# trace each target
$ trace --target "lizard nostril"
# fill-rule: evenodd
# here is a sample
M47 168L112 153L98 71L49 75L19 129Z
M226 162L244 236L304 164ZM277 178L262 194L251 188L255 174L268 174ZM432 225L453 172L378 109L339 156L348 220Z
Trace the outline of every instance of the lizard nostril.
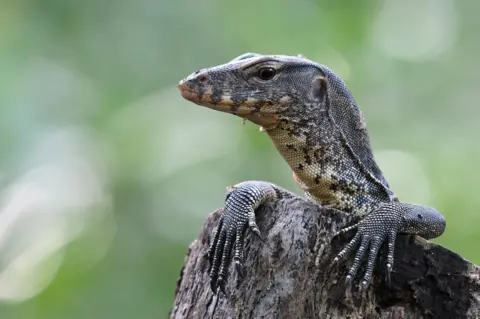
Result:
M208 76L203 75L199 77L199 81L202 82L206 82L208 78L206 77Z

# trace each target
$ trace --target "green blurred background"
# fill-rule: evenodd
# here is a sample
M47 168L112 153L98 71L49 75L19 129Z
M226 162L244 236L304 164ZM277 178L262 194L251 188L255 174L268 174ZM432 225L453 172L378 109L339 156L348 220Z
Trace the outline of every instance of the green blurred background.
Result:
M241 119L196 106L182 99L175 88L179 80L195 70L225 62L245 52L301 54L332 68L347 82L366 116L375 154L394 190L404 201L425 203L437 207L447 217L447 231L435 241L479 264L479 197L480 75L479 1L475 0L377 1L282 0L254 1L202 0L198 1L132 0L75 1L71 0L1 0L0 5L0 257L0 318L166 318L173 302L176 282L188 244L196 238L208 214L222 205L226 187L243 180L256 179L270 181L301 194L288 169L267 138L252 124L243 125Z

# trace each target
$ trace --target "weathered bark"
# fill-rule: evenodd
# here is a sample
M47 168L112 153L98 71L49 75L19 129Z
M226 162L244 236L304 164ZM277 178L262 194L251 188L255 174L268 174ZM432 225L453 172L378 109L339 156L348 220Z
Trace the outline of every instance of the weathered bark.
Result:
M234 268L230 267L231 274L227 288L228 297L221 294L219 298L214 298L210 290L208 272L209 263L205 256L212 232L217 223L218 214L213 214L209 217L201 234L190 246L177 285L175 302L169 318L373 318L480 318L480 269L455 253L417 237L402 235L397 237L395 261L390 288L385 284L384 275L385 262L383 248L377 265L372 284L363 298L358 291L358 277L351 289L345 289L343 284L349 262L339 266L331 266L334 256L347 242L351 235L330 239L335 230L352 221L345 214L322 208L301 199L290 199L262 207L257 212L257 222L266 240L265 245L252 234L247 235L246 243L245 279L237 286Z

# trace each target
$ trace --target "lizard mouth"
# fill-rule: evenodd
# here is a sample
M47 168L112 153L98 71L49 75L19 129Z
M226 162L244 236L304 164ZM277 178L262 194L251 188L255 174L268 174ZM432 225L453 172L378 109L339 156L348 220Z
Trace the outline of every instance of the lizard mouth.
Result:
M268 110L255 107L256 100L251 101L247 100L240 103L235 103L230 96L217 96L212 94L211 90L198 90L192 89L189 85L184 82L179 82L178 88L183 98L198 105L207 107L216 110L244 117L248 115L272 115L277 113L273 110Z
M241 116L251 114L256 111L252 108L248 108L244 106L235 106L231 99L227 97L223 97L219 99L214 100L213 94L206 92L198 92L187 87L187 89L181 85L178 86L183 98L194 103L198 105L203 106L219 111Z

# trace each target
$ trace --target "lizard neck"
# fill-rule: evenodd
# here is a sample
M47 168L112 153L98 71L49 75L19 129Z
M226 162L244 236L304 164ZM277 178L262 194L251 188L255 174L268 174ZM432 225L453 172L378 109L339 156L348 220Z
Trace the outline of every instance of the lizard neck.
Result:
M394 197L393 192L368 171L355 157L345 140L341 132L328 117L321 117L321 122L313 120L307 123L283 122L276 127L266 131L277 149L293 171L295 181L305 191L307 198L322 205L348 212L354 212L360 215L366 214L383 202L390 202Z

